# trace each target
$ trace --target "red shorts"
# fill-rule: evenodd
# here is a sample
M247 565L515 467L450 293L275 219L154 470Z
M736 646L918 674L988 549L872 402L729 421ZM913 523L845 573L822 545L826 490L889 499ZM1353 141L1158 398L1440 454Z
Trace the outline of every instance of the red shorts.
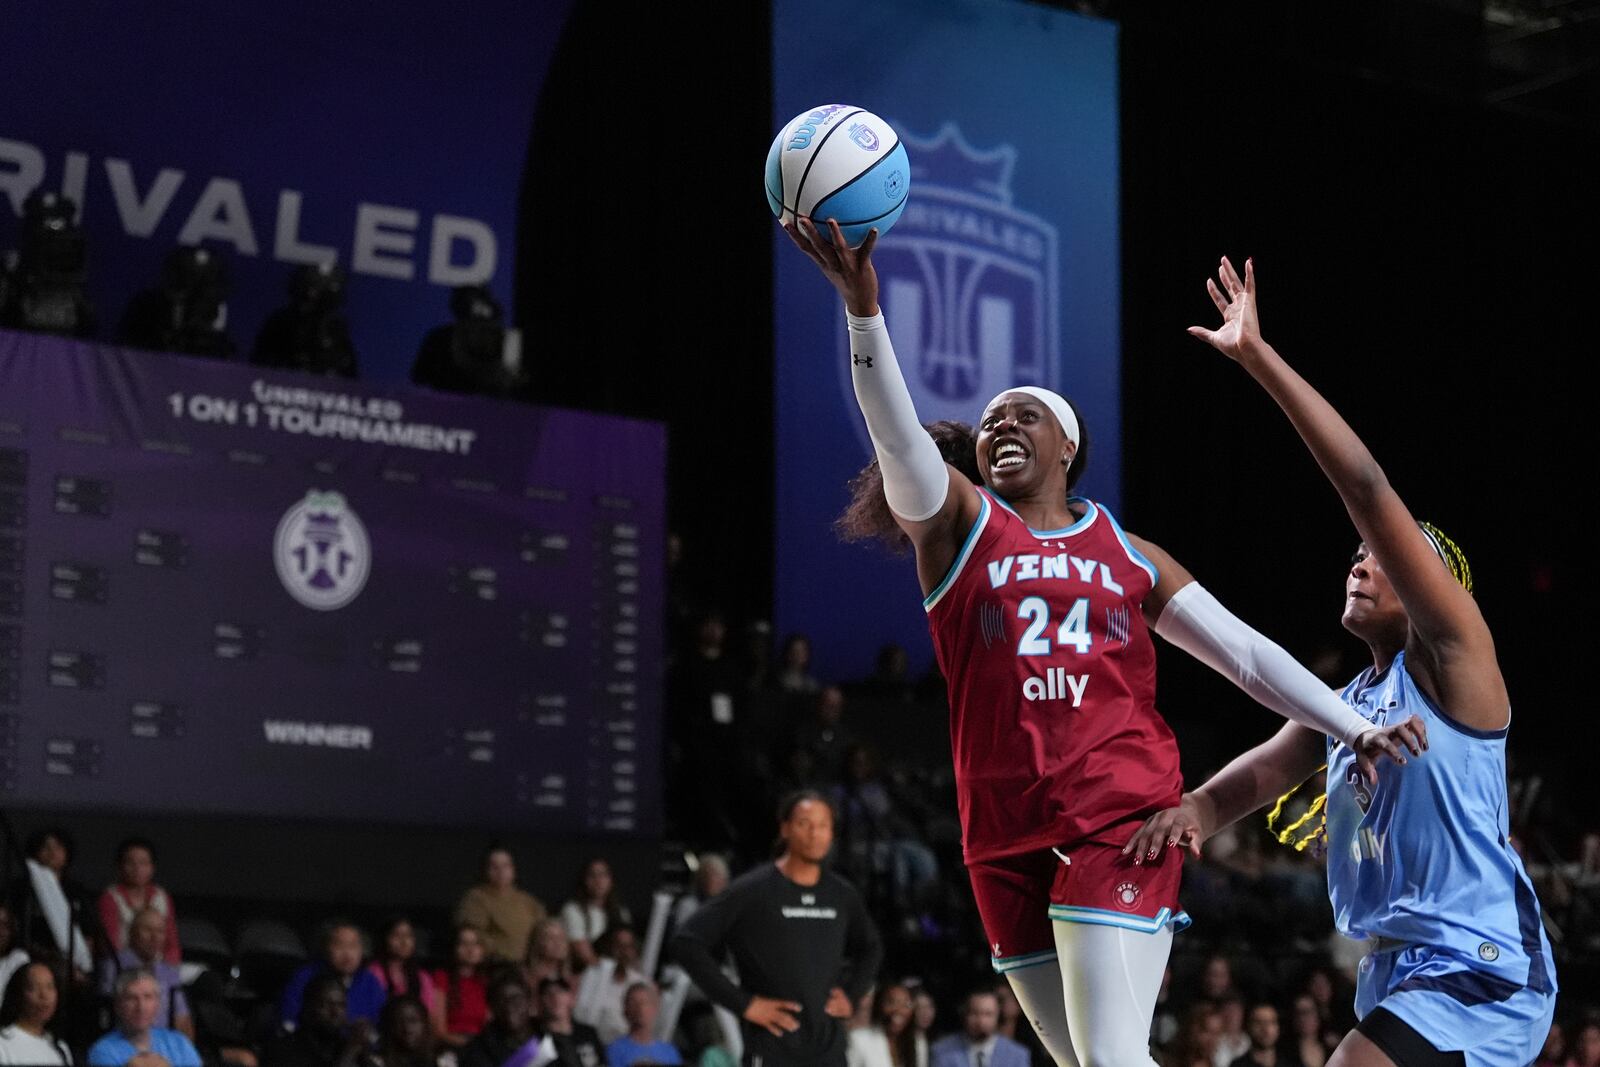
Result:
M1023 853L968 865L968 872L996 971L1003 972L1052 959L1057 955L1051 922L1072 922L1114 926L1153 934L1167 926L1178 931L1189 925L1189 918L1177 905L1182 866L1182 849L1162 849L1155 860L1138 865L1116 845L1084 843L1069 848Z

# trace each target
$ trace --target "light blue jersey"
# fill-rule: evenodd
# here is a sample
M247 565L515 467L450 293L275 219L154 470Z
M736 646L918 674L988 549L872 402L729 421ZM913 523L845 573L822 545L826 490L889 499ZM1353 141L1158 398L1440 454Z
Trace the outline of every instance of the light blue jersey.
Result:
M1535 1059L1547 1033L1558 987L1534 889L1509 839L1504 730L1476 731L1447 716L1417 686L1401 653L1384 673L1369 668L1343 691L1345 701L1377 725L1402 722L1414 713L1426 723L1429 748L1402 767L1383 760L1375 789L1360 776L1353 751L1336 741L1329 747L1327 822L1329 893L1339 931L1350 938L1380 938L1378 949L1363 961L1358 977L1357 1014L1363 1018L1381 1003L1443 1051L1464 1050L1469 1064L1524 1065Z

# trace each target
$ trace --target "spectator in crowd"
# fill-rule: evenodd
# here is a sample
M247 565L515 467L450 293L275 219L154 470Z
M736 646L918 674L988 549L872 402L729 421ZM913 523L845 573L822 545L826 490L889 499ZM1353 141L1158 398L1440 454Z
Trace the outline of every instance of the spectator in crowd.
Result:
M1326 1041L1324 1027L1314 999L1308 994L1302 994L1293 999L1292 1016L1291 1050L1302 1067L1325 1067L1332 1050L1337 1044L1337 1040L1331 1045Z
M1278 1012L1275 1006L1266 1002L1257 1002L1250 1007L1247 1018L1246 1028L1248 1047L1244 1053L1233 1060L1231 1067L1293 1067L1295 1062L1292 1056L1280 1052L1279 1048L1281 1035Z
M19 941L32 954L53 954L69 961L78 980L86 979L93 969L91 929L85 930L82 917L96 914L85 906L86 895L69 873L75 849L70 834L60 827L46 827L32 833L25 844L25 871L22 882L13 892L12 899L20 902L18 919Z
M903 984L890 984L879 991L872 1027L853 1032L850 1036L847 1059L849 1067L928 1067L929 1048L912 1024L912 996Z
M1166 1061L1167 1067L1213 1067L1215 1061L1218 1039L1221 1033L1221 1019L1219 1013L1208 1000L1202 1000L1191 1006L1186 1014L1177 1040L1170 1048Z
M553 1042L536 1032L530 1014L530 993L517 970L505 969L496 974L490 983L488 995L490 1018L481 1031L461 1052L460 1067L532 1067L550 1062L555 1058Z
M1315 1002L1326 1038L1332 1041L1330 1048L1336 1047L1343 1036L1356 1026L1357 1021L1354 1014L1354 989L1341 988L1328 968L1319 967L1312 970L1307 976L1305 990Z
M571 943L564 923L560 918L548 917L536 926L530 939L524 975L530 989L537 990L546 979L557 979L572 984L576 979Z
M937 1003L931 993L923 986L919 985L913 991L913 1025L920 1036L931 1045L934 1038L934 1030L937 1019ZM996 1008L996 1020L998 1025L998 1002Z
M375 958L367 969L378 981L388 998L404 995L416 998L428 1015L431 1033L436 1033L445 1024L444 1007L431 976L419 968L416 959L417 944L414 926L407 917L396 917L389 920L382 929Z
M891 643L880 648L876 661L874 673L860 685L861 694L869 699L887 703L908 703L914 698L915 684L909 674L909 658L905 649L899 645Z
M1540 1053L1535 1062L1533 1067L1566 1067L1567 1057L1567 1048L1564 1028L1559 1021L1553 1020Z
M846 752L855 744L853 733L844 725L845 701L843 692L838 686L828 686L818 692L811 718L801 724L795 735L795 746L805 751L810 757L812 779L818 782L833 783L841 781L844 773Z
M685 1024L690 1050L684 1061L694 1067L738 1067L738 1061L726 1046L727 1038L715 1013L701 1011L695 1014Z
M999 1034L1000 1002L992 988L982 988L969 993L962 1005L962 1030L937 1041L931 1048L931 1067L1030 1067L1031 1058L1024 1046Z
M811 672L811 642L805 635L796 633L785 637L780 657L773 679L773 688L785 695L808 695L817 693L821 687L819 681Z
M695 843L723 847L737 840L735 790L729 787L737 776L729 764L729 754L738 752L746 693L743 672L726 650L727 628L719 612L709 610L699 619L692 648L670 671L667 682L668 731L676 754L674 773L682 833Z
M362 967L363 947L361 932L353 923L337 920L326 925L322 945L323 958L304 965L291 977L282 994L279 1017L290 1027L300 1016L304 990L312 978L325 973L338 976L345 990L345 1010L350 1020L362 1020L375 1027L387 995L383 985L375 975Z
M878 775L875 758L865 745L855 745L847 752L845 780L834 788L832 799L838 818L839 862L859 886L882 888L887 892L868 892L869 898L887 897L899 911L919 910L928 889L938 880L937 860L931 850L915 837L915 830L899 812L890 791Z
M1199 984L1199 999L1216 1009L1227 997L1239 995L1235 985L1230 961L1225 955L1215 954L1206 959L1201 970Z
M683 1062L676 1046L656 1038L655 1030L659 1014L659 995L653 983L643 980L629 986L624 997L624 1014L628 1028L626 1033L606 1045L606 1059L608 1067L632 1067L636 1064L653 1064L662 1067L673 1067Z
M30 958L26 950L19 945L16 935L16 924L10 907L0 900L0 990L6 989L12 977Z
M306 984L294 1028L277 1036L267 1044L262 1057L262 1067L360 1067L368 1049L373 1032L373 1026L365 1019L350 1019L347 1014L347 997L345 983L338 973L328 971L312 977Z
M1572 1057L1569 1062L1572 1067L1600 1067L1600 1021L1591 1019L1584 1022L1577 1031L1573 1043Z
M484 972L485 950L481 934L469 924L456 927L451 966L436 970L431 977L443 1007L443 1029L437 1032L442 1042L449 1047L460 1048L480 1032L488 1016L486 978Z
M372 1058L374 1067L440 1067L440 1052L431 1024L428 1010L419 998L409 993L395 993L385 1004L380 1020L377 1050Z
M102 928L113 953L128 947L134 918L145 910L153 910L165 922L159 957L174 967L182 962L175 910L170 895L154 881L156 858L154 846L144 838L127 838L118 845L116 856L118 880L104 891L99 898L99 915Z
M871 987L884 953L876 929L854 887L822 866L833 844L833 813L822 794L806 790L786 797L779 807L778 824L782 850L775 862L761 864L729 885L725 892L702 906L672 941L671 954L701 990L720 1006L741 1016L745 1058L774 1067L837 1062L849 1045L843 1022ZM731 955L738 973L737 982L722 972L722 960Z
M589 967L598 960L597 943L612 926L632 924L629 910L617 899L613 872L605 859L595 858L587 862L581 871L573 898L565 903L560 914L571 944L573 954L582 969Z
M1244 1055L1251 1048L1251 1040L1245 1032L1245 1014L1243 1000L1235 993L1229 993L1218 1002L1216 1009L1220 1022L1220 1032L1217 1039L1217 1047L1213 1059L1214 1067L1231 1067L1234 1061Z
M0 1005L0 1063L40 1067L44 1065L70 1065L73 1061L66 1044L57 1038L51 1026L58 1004L58 993L54 974L50 967L41 963L30 963L16 970L6 983Z
M639 982L648 982L648 977L638 970L639 954L637 937L628 926L612 926L601 937L601 955L594 965L584 971L578 988L574 1017L596 1029L603 1044L609 1046L611 1042L627 1033L629 1026L624 1011L626 989Z
M527 957L529 937L533 929L547 914L542 902L516 885L516 866L510 851L502 845L492 845L485 854L482 869L483 881L466 892L456 909L456 923L474 926L481 933L490 960L519 963Z
M132 969L118 976L114 992L116 1028L106 1034L89 1049L86 1062L92 1067L120 1067L151 1052L160 1056L169 1067L202 1067L199 1053L187 1037L177 1031L157 1026L156 1020L162 999L161 986L154 974L144 969Z
M757 694L766 688L772 673L772 624L766 619L753 619L745 626L742 670L745 678L745 693Z
M680 928L707 901L717 896L726 889L730 879L730 873L727 861L719 853L705 852L698 856L699 865L694 874L692 890L679 898L673 906L672 919L672 929Z
M1151 1043L1159 1047L1165 1047L1177 1037L1180 1025L1172 995L1172 983L1173 973L1170 964L1164 970L1162 981L1158 991L1156 1005L1152 1020Z
M593 1027L575 1021L573 1017L575 994L569 982L558 978L549 978L542 981L538 988L538 1012L540 1032L552 1041L559 1067L601 1067L605 1062L605 1048Z
M1028 1051L1033 1067L1054 1067L1055 1061L1045 1049L1036 1032L1023 1014L1014 992L1008 981L1000 977L992 987L999 1004L1000 1018L998 1029L999 1034L1022 1045Z
M179 968L162 957L170 922L167 916L152 906L141 909L132 922L125 947L102 961L101 992L111 998L120 974L139 969L148 970L161 986L155 1023L157 1027L175 1029L193 1042L195 1034L193 1020L183 989L183 981Z

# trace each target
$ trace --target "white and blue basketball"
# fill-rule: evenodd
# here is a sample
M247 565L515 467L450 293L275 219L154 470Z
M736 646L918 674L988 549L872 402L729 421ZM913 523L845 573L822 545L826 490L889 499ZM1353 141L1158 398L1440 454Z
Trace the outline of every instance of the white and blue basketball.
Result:
M850 247L859 247L873 227L885 234L904 210L911 180L908 157L898 135L882 119L859 107L828 103L800 114L780 131L768 152L765 178L766 194L771 208L783 223L792 225L797 215L811 218L825 238L828 234L827 219L837 220Z

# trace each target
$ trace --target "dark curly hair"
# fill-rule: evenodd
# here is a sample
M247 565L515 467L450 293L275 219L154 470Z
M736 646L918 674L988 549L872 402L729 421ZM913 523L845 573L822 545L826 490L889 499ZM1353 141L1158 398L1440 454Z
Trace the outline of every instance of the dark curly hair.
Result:
M878 461L874 458L849 482L850 502L834 522L835 533L845 542L877 541L900 555L910 550L911 540L897 524L886 500ZM977 461L977 433L969 424L946 420L929 423L924 427L937 445L945 461L963 474L975 485L983 484ZM1067 400L1080 426L1077 453L1067 473L1067 489L1069 494L1087 469L1090 452L1090 436L1078 406Z

